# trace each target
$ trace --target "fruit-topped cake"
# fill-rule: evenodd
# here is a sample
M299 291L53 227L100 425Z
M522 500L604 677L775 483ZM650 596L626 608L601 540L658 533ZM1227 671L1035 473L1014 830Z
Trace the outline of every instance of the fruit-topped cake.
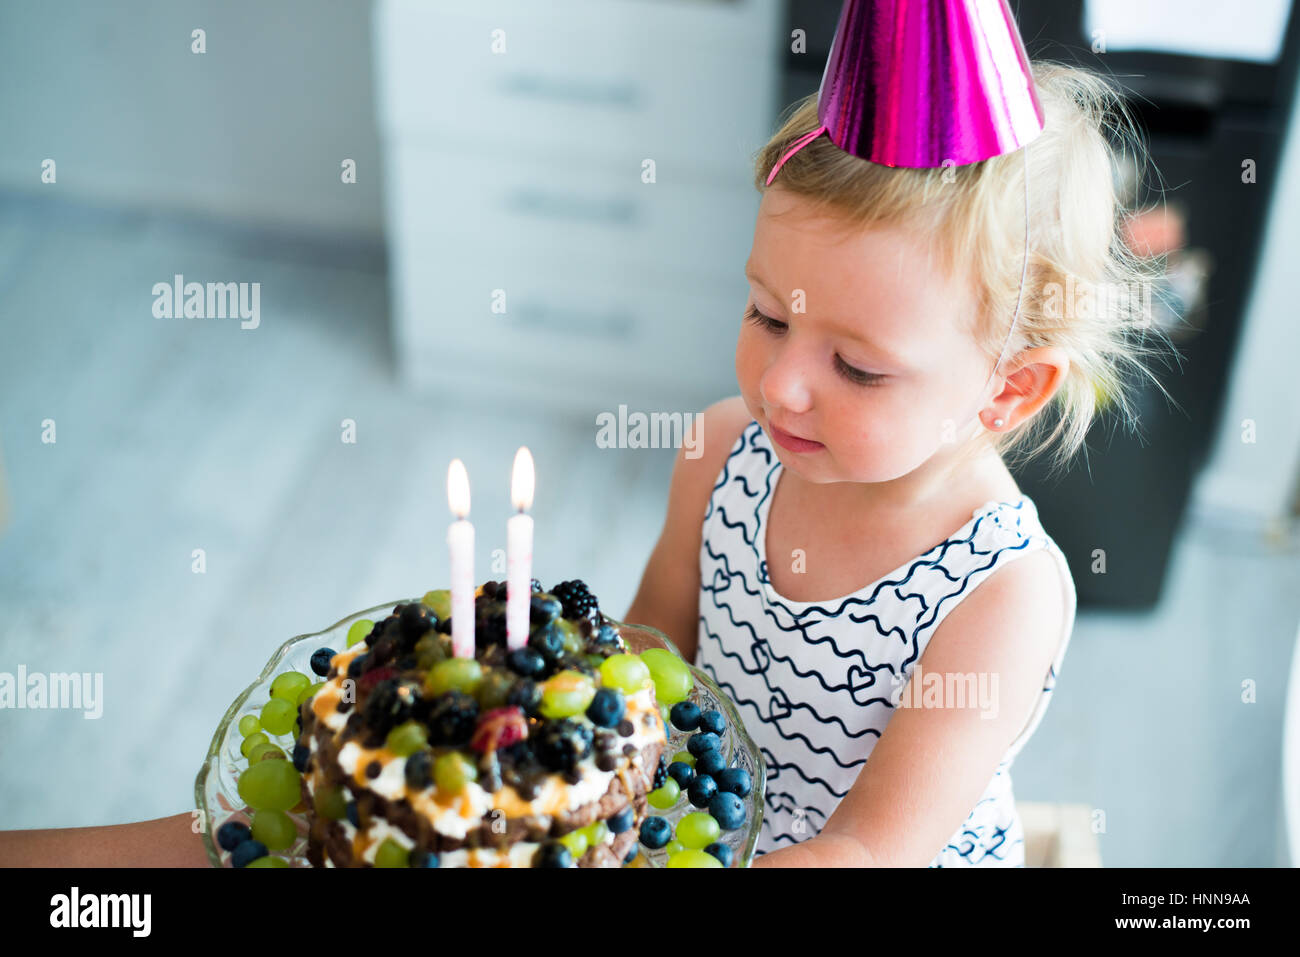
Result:
M302 775L302 798L309 824L307 856L314 866L619 866L636 855L639 830L648 812L646 795L667 779L666 731L648 663L632 653L582 581L565 581L546 592L533 580L527 645L511 651L506 638L506 584L489 582L476 589L475 657L453 657L449 593L435 590L416 603L397 605L384 620L353 623L344 650L319 649L311 663L323 680L300 704L301 731L292 761Z

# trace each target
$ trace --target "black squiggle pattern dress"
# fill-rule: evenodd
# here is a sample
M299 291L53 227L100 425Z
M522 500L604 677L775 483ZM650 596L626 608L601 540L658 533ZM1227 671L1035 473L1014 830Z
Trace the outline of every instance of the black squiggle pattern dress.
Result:
M856 780L900 700L906 685L936 628L962 598L1003 564L1039 548L1048 548L1058 559L1068 594L1068 622L1036 708L964 823L929 866L1024 866L1024 833L1015 806L1009 768L1047 709L1074 622L1076 593L1063 554L1042 528L1032 499L986 503L950 538L876 582L835 601L815 603L787 601L770 584L765 553L766 518L782 466L760 425L752 421L736 442L713 490L703 523L697 666L709 673L738 706L747 729L762 751L769 770L764 818L757 849L759 854L815 836Z

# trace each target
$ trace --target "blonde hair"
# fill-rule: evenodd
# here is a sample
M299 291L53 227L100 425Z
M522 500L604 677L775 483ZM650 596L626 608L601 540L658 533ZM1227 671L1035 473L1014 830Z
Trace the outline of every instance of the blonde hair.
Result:
M1025 461L1055 447L1054 465L1063 468L1082 447L1095 417L1109 406L1132 428L1138 422L1126 374L1146 375L1164 391L1143 360L1164 350L1146 342L1148 335L1173 348L1157 327L1148 324L1140 297L1113 294L1144 287L1147 306L1164 260L1136 258L1119 232L1127 213L1116 184L1117 164L1131 161L1140 172L1147 156L1124 102L1102 77L1079 68L1046 61L1032 63L1034 81L1045 116L1045 129L1026 149L968 165L929 169L887 167L852 156L821 135L788 158L772 183L807 200L815 211L852 228L906 226L935 238L944 269L968 268L975 281L979 319L973 332L992 369L1011 328L1023 269L1023 296L1002 369L1023 349L1055 345L1066 353L1071 365L1049 403L1036 415L991 439L998 454L1020 453ZM779 130L755 157L755 185L762 193L773 166L800 136L820 126L815 94L796 102ZM1103 289L1118 305L1108 310L1059 309L1065 291ZM1028 167L1029 243L1027 266L1025 255L1026 158ZM1119 142L1112 148L1106 133L1113 132Z

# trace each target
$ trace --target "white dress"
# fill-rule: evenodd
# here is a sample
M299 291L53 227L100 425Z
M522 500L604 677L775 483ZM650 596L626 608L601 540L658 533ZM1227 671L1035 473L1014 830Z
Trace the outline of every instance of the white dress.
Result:
M746 728L763 753L767 769L764 817L756 852L760 854L815 836L853 785L902 696L920 706L925 680L907 685L935 629L964 596L1002 565L1039 548L1047 548L1058 560L1068 595L1067 621L1036 707L1022 732L1012 744L965 822L929 866L1024 866L1024 840L1009 773L1011 763L1040 722L1048 704L1073 626L1077 599L1063 554L1041 526L1032 499L987 503L946 540L879 580L843 598L817 603L784 600L771 585L765 553L767 514L782 467L758 422L751 422L737 441L715 484L703 522L698 647L695 661L736 704ZM970 684L968 706L986 706L991 700L977 695L997 690L986 683L982 689Z

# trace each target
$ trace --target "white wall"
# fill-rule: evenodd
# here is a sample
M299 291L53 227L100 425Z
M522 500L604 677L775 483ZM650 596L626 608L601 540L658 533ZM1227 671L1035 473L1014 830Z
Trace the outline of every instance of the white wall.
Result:
M0 3L0 188L57 192L62 198L188 211L279 227L349 231L377 240L382 234L382 202L372 78L371 5L367 0L116 0L45 0ZM41 162L48 157L56 160L58 182L54 187L40 183ZM357 184L344 186L339 177L344 157L358 161ZM191 53L191 30L206 29L207 53Z

